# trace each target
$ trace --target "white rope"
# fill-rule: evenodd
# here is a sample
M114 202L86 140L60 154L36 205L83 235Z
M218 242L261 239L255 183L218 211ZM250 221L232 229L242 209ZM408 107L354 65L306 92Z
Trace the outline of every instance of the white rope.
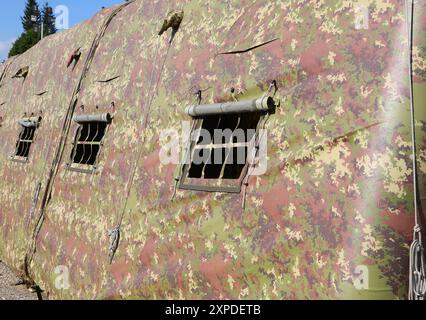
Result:
M417 161L416 143L415 122L414 97L413 78L413 71L412 67L413 63L413 37L414 7L414 0L406 0L406 15L409 40L409 74L410 96L411 124L413 173L414 199L414 204L415 224L413 234L413 242L410 248L409 285L409 300L424 300L426 292L426 277L424 259L424 250L422 242L422 233L419 216L418 200Z
M414 240L410 248L410 264L409 287L409 300L424 300L426 291L426 283L424 257L424 251L421 239L421 230L419 225L415 225L414 234L413 236Z

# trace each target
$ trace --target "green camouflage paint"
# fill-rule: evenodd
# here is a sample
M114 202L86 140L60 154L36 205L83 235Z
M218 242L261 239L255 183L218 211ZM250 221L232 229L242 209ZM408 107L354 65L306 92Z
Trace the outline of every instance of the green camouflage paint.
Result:
M75 114L114 113L114 119L105 138L96 174L90 175L66 171L77 124L71 123L61 161L53 182L51 195L42 213L40 207L72 95L79 81L93 41L115 8L109 8L74 28L46 38L26 53L0 65L0 75L6 70L0 89L0 114L3 119L0 129L0 257L24 273L24 258L34 248L27 275L55 298L231 299L406 299L408 287L408 250L414 226L408 79L408 47L404 0L260 1L233 0L207 3L194 0L166 1L136 1L129 4L114 16L100 41L78 95ZM246 209L241 209L242 195L211 193L178 190L175 200L171 202L177 165L162 165L159 160L160 132L168 128L180 128L182 120L189 120L183 110L196 102L194 90L211 88L203 94L202 103L230 101L230 88L235 88L239 99L253 98L266 91L272 79L278 81L280 106L268 121L268 169L266 174L249 180ZM417 143L422 196L426 194L426 4L417 0L414 60ZM19 132L18 120L32 114L43 116L27 164L10 162ZM108 263L109 240L108 232L120 222L130 174L137 167L121 225L121 240L112 264ZM184 19L173 41L169 46L170 33L158 35L165 18L174 10L184 10ZM58 265L70 268L69 289L61 290L55 287ZM368 28L355 28L360 8L369 8ZM217 54L251 47L277 38L274 42L242 54L222 55ZM39 181L43 185L34 214L30 214L34 192ZM70 57L80 47L82 55L77 64L66 67ZM30 68L27 78L10 78L25 65ZM289 94L288 90L296 84L302 84ZM364 283L359 283L359 274L364 275Z

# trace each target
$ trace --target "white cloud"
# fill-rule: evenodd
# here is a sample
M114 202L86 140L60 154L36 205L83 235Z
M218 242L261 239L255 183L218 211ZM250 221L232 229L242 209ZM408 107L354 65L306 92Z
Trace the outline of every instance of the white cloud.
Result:
M4 41L0 41L0 61L3 61L1 60L6 59L10 49L13 43L16 39L15 38Z

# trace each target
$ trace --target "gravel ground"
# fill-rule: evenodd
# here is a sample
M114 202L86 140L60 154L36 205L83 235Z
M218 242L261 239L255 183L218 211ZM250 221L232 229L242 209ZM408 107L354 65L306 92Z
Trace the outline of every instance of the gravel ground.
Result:
M26 286L21 284L21 280L16 276L10 268L8 268L0 259L0 300L38 300L37 294L32 292L28 290Z

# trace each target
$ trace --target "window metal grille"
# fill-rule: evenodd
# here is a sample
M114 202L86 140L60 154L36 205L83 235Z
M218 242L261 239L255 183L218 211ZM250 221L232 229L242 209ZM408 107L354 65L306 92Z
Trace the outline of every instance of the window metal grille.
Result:
M102 114L100 115L78 116L73 119L78 125L75 135L72 152L71 151L70 162L67 166L68 170L83 173L94 173L97 168L97 163L99 156L108 127L112 120L111 116L108 114Z
M23 119L19 121L19 125L21 126L21 130L19 136L16 146L14 155L11 158L11 160L16 162L27 163L29 158L31 147L34 141L36 131L41 121L41 117L36 117L30 118Z
M257 135L265 118L276 105L271 97L263 97L258 100L221 104L193 106L187 108L187 113L193 117L194 124L191 136L203 129L215 138L206 141L199 135L189 143L185 157L185 161L181 169L182 174L179 178L179 189L212 192L218 192L241 193L242 185L250 164L247 159L250 146L257 146ZM215 132L224 133L227 129L228 133L215 136ZM243 140L237 132L244 133ZM204 161L193 161L197 158Z

